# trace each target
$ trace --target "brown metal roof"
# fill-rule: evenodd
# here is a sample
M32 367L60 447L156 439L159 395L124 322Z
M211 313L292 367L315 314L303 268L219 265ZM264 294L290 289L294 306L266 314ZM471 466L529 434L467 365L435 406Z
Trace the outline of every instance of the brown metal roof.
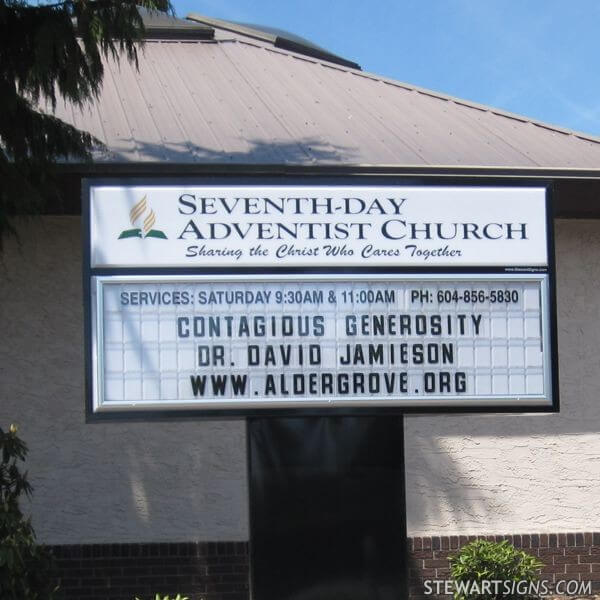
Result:
M148 40L140 56L138 72L129 62L108 60L102 93L95 103L82 109L60 103L55 114L98 137L107 147L95 157L96 162L121 163L205 164L338 165L473 167L490 167L597 170L600 166L600 139L569 131L500 111L278 48L271 43L218 29L213 40Z

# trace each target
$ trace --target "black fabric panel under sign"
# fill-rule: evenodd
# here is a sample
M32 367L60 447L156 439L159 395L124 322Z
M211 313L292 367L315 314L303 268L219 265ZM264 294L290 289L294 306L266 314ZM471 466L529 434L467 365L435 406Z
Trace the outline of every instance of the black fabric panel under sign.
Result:
M405 598L405 520L403 434L403 417L342 417L260 418L248 419L250 482L251 558L253 600L401 600Z

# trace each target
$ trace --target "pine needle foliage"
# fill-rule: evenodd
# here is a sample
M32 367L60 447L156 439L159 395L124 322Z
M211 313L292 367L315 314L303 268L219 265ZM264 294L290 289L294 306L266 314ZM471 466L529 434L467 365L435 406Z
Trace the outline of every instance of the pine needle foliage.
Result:
M6 433L0 427L0 600L48 600L52 598L54 590L51 578L52 557L48 550L36 543L34 530L29 519L24 517L19 504L20 499L31 496L32 489L27 479L26 473L21 472L20 465L27 453L27 446L17 435L17 429L13 424Z
M90 160L92 150L99 142L90 135L50 115L59 100L63 99L79 107L99 96L103 78L103 58L108 57L118 60L123 56L137 67L139 43L143 40L144 28L139 8L172 12L170 0L70 0L48 3L19 0L0 0L0 251L6 235L15 234L14 216L38 214L44 203L57 194L51 167L57 162L72 159L83 161Z

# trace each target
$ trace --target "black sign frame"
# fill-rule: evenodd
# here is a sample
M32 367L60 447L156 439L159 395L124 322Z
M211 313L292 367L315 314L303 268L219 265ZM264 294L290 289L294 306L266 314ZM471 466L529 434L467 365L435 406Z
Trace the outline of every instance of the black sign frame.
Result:
M82 210L84 329L86 400L86 421L91 422L122 420L138 421L192 419L237 419L245 417L338 416L465 413L559 413L557 332L556 315L556 280L552 188L552 183L547 180L537 180L454 177L420 177L361 175L320 176L295 174L291 176L223 176L177 177L167 176L119 178L91 177L82 180ZM374 275L424 273L428 274L489 275L520 272L543 273L548 275L548 302L550 333L549 345L551 376L551 405L505 405L413 406L387 406L227 409L177 409L121 410L110 412L93 412L93 362L91 284L93 276L130 275L245 275L324 274L337 274L351 276L355 274L370 274ZM186 268L91 268L90 212L90 187L107 185L118 186L155 186L176 185L180 186L251 185L313 186L322 185L359 187L363 186L480 187L521 187L545 188L546 197L546 230L548 267L536 269L525 264L521 267L485 267L427 267L348 267L314 268L302 267Z

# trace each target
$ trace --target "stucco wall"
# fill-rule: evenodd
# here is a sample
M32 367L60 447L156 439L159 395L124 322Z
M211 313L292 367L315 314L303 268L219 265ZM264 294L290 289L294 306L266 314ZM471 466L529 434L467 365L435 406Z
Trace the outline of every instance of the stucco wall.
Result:
M84 424L83 320L80 218L68 217L48 217L21 227L21 252L13 241L8 243L0 271L0 427L16 421L31 450L26 464L35 489L31 509L39 540L51 544L142 541L244 540L248 539L245 440L245 422L204 420L163 423L137 423Z
M16 421L30 447L28 467L35 491L31 509L40 540L53 544L134 541L247 540L248 534L244 422L205 420L159 423L84 424L84 387L80 220L73 217L48 217L22 227L20 249L12 242L8 243L0 273L0 426ZM556 224L559 311L558 318L561 413L557 415L409 416L406 421L408 535L584 531L600 530L600 236L600 221L561 221Z
M556 244L558 315L558 338L561 412L553 415L411 416L406 419L407 506L409 535L507 533L576 531L594 531L600 529L600 221L558 221L555 226Z

